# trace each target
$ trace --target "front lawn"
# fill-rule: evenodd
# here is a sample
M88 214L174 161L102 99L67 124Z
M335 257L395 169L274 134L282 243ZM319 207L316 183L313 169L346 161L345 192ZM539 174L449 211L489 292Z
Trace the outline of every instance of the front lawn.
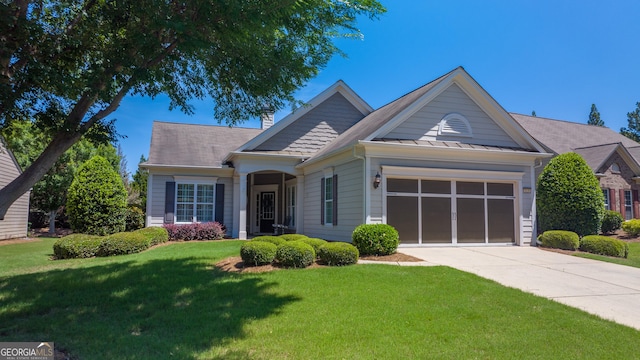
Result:
M640 268L640 242L628 242L629 249L628 258L620 258L604 256L581 252L574 254L575 256L608 262L618 264L636 267Z
M446 267L409 267L370 265L278 271L259 274L224 273L213 266L218 260L238 254L241 241L175 243L137 254L104 258L52 261L47 259L53 240L46 240L35 243L0 246L0 340L5 341L54 341L57 347L76 359L359 359L439 358L444 359L524 359L559 358L567 359L634 358L640 353L639 331L604 320L558 303L502 286L494 282ZM7 266L9 258L24 258Z

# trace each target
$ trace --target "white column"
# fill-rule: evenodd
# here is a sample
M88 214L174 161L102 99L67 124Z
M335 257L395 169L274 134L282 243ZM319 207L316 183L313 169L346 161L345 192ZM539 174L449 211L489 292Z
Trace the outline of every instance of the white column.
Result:
M152 202L153 198L152 197L153 175L152 172L148 174L147 184L147 188L146 211L146 227L150 227L152 223Z
M234 173L233 188L233 226L232 237L240 239L247 239L246 222L247 192L247 173Z
M296 192L296 232L301 234L304 233L304 191L305 193L304 184L304 175L297 175Z

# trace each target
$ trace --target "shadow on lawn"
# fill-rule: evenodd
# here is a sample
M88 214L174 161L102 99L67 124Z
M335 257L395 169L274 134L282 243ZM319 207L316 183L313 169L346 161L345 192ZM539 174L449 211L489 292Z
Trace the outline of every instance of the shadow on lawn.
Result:
M275 315L286 305L299 299L292 296L283 296L269 290L278 284L268 282L259 276L230 274L212 268L199 259L180 259L176 260L156 260L143 263L130 262L15 276L0 280L0 337L5 341L54 341L57 348L62 349L73 357L84 359L192 358L217 346L224 346L232 339L245 337L244 324ZM228 353L222 356L249 358L251 354L236 354Z

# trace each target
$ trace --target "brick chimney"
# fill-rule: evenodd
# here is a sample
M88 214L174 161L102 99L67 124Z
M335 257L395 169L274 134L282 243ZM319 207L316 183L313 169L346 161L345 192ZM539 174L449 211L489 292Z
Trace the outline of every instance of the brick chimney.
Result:
M261 129L265 130L269 128L274 125L274 112L270 105L266 104L265 104L262 109L261 122Z

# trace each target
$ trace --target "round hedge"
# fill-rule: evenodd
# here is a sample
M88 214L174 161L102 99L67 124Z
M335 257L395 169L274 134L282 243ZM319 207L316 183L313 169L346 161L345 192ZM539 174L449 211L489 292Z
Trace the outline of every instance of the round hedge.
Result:
M395 253L399 244L399 236L397 230L388 224L362 224L355 228L352 234L352 244L358 249L360 254L365 255L389 255Z
M240 250L240 255L245 265L250 266L258 266L272 263L276 255L277 246L269 242L261 241L251 241L243 244Z
M296 241L300 241L303 242L312 246L316 255L317 255L319 248L324 245L327 244L327 241L322 239L316 238L309 238L305 237L298 240Z
M54 255L56 259L87 258L96 256L102 241L102 237L93 235L79 234L72 234L56 240L53 246Z
M351 244L344 242L331 242L333 243L328 243L320 247L318 251L318 258L327 265L332 266L340 266L349 265L357 263L359 256L359 252L357 248Z
M604 216L602 220L601 229L602 234L608 234L613 232L616 230L620 229L624 220L621 214L616 211L606 210Z
M279 235L279 237L284 239L287 241L292 241L299 240L305 238L307 238L307 236L302 234L281 234L283 235Z
M559 249L570 250L574 250L578 249L580 245L579 236L574 232L562 230L549 230L540 235L538 239L541 243L543 247L555 248Z
M627 258L628 254L628 244L624 241L604 236L594 235L584 236L580 241L580 250L591 253L608 256Z
M592 170L581 156L575 153L565 153L555 157L546 165L538 179L536 204L538 211L539 226L541 231L554 230L566 230L575 232L580 236L598 234L604 213L604 197L598 181Z
M146 250L151 246L151 239L143 234L135 232L122 232L103 237L96 255L99 256L105 256L120 255L136 253Z
M273 244L277 246L283 244L287 242L286 240L278 236L258 236L250 240L255 241L268 242Z
M313 263L316 257L315 251L311 245L300 241L289 241L277 246L275 260L281 265L285 267L302 268L307 267Z

